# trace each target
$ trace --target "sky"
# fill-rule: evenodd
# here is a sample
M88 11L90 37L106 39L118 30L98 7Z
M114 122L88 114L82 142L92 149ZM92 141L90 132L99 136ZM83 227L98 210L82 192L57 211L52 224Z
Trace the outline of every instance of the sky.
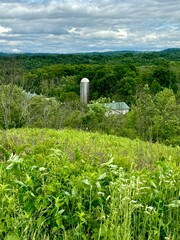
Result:
M128 50L151 51L157 51L169 48L180 48L180 0L35 0L0 0L0 52L5 52L20 53L24 52L39 53L72 53L91 52L114 51Z

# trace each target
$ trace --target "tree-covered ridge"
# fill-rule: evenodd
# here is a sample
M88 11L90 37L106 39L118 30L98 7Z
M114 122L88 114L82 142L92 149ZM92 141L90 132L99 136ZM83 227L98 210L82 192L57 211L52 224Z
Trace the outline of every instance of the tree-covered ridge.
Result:
M138 67L133 64L101 64L103 65L95 64L84 64L64 65L60 64L37 69L27 72L24 76L24 82L26 90L29 91L43 94L49 97L52 96L56 97L61 101L69 99L63 99L64 95L68 96L68 92L79 96L79 88L80 82L83 77L87 77L90 81L90 99L93 100L102 97L109 97L114 100L119 101L125 100L129 104L133 103L135 97L139 91L146 84L148 84L152 93L155 94L165 88L170 88L177 94L180 76L179 69L179 64L167 62L161 62L161 64L146 66L142 66ZM70 101L71 96L69 98Z
M18 61L22 61L23 65L24 65L25 69L32 69L51 65L58 64L108 64L131 63L139 65L144 65L155 64L164 59L165 60L176 61L180 61L180 48L175 49L171 49L167 49L162 51L153 52L124 51L96 52L88 53L66 54L48 54L44 53L40 54L32 53L16 54L12 54L0 53L0 62L5 61L9 58L12 58Z
M79 94L79 84L82 78L85 77L89 78L91 85L91 100L101 97L109 97L113 100L120 101L125 101L129 104L132 104L136 94L145 84L149 85L150 89L153 94L164 89L164 87L173 89L174 93L177 93L180 82L180 64L177 59L172 57L173 61L167 59L166 55L178 55L180 51L178 50L168 50L160 52L120 52L95 53L83 54L34 54L17 55L2 57L0 57L0 82L3 84L13 83L23 87L27 91L34 92L38 94L42 94L48 97L54 96L61 101L68 101L73 97L78 98Z

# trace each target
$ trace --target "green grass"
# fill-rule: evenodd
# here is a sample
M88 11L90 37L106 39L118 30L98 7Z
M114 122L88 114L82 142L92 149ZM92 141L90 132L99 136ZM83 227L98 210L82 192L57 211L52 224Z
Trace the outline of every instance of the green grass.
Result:
M0 213L0 239L11 240L36 240L83 239L152 240L177 240L180 234L180 147L173 148L158 144L149 143L95 133L86 133L82 131L66 130L59 131L44 129L13 129L0 133Z

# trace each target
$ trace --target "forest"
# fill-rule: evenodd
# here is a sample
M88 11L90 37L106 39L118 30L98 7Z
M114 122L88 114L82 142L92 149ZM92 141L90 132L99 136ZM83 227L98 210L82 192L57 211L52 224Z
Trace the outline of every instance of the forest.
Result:
M130 139L139 138L146 141L161 142L171 145L180 145L180 139L180 60L180 49L168 49L160 52L113 52L81 54L27 54L5 55L1 54L0 61L0 77L1 85L0 89L1 95L0 103L1 107L0 114L0 124L1 128L6 129L14 127L48 127L57 129L70 128L92 131L97 131L132 138ZM103 103L112 101L121 102L126 102L130 108L130 112L124 116L105 116L105 109L102 105L96 105L95 103ZM90 79L90 106L80 102L80 82L83 77ZM4 101L7 97L8 101Z
M168 49L158 52L131 52L127 51L115 52L71 54L8 54L0 53L0 239L7 240L158 240L178 240L180 235L180 83L180 49ZM125 114L107 114L105 104L113 102L126 102L129 107L129 112ZM90 80L90 97L88 105L80 101L80 80L85 77Z

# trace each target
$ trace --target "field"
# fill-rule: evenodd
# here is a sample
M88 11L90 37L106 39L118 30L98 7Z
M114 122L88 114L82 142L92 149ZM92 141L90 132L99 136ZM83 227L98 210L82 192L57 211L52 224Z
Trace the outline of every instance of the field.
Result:
M180 240L180 147L175 148L168 146L135 140L102 134L71 130L25 129L12 129L0 132L0 239L11 240L70 240L74 239L81 240L91 239L124 240Z

